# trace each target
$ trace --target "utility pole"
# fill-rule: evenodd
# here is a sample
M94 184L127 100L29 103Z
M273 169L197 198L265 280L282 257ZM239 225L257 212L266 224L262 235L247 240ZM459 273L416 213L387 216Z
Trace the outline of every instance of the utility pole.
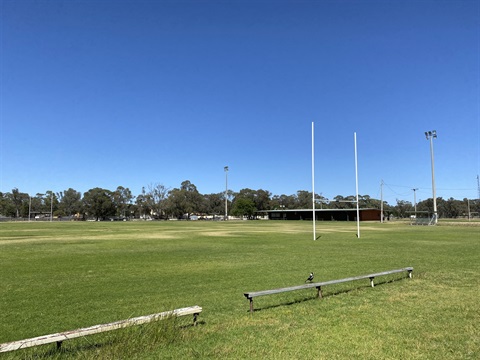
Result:
M469 222L471 218L470 203L470 202L468 198L467 199L468 214L468 218Z
M226 178L225 178L226 183L225 194L225 215L224 220L226 221L228 218L228 170L229 170L228 166L225 166L224 169Z
M415 217L416 219L417 207L416 196L416 192L418 189L419 188L414 188L412 189L414 193L414 205Z
M384 214L383 207L383 188L384 182L382 178L381 183L381 223L383 223Z
M477 177L477 183L478 195L477 199L480 200L480 178L478 174Z
M53 220L53 190L51 193L51 207L50 211L51 209L50 216L50 222L54 221Z

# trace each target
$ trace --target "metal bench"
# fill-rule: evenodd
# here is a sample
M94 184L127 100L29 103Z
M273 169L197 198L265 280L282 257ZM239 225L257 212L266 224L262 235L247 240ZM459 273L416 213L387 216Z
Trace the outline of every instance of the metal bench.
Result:
M60 348L63 341L85 336L133 326L147 323L171 317L177 317L189 315L193 315L193 324L196 325L197 317L202 311L201 306L192 306L154 314L118 321L110 323L97 325L85 328L81 328L76 330L57 333L16 341L0 344L0 352L7 352L50 343L56 343L58 348Z
M399 269L370 274L352 277L341 279L322 282L304 284L296 286L280 288L268 290L249 292L244 293L244 296L249 300L250 304L250 312L254 312L253 302L253 298L268 295L292 291L308 289L313 288L317 288L317 297L322 299L322 287L329 285L337 284L352 281L364 279L368 278L372 287L374 287L374 281L375 277L378 277L398 273L404 272L408 272L408 277L412 278L413 267L407 267Z

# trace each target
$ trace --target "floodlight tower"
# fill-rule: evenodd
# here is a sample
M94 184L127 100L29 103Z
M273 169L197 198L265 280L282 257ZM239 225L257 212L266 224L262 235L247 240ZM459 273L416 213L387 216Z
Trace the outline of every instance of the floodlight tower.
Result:
M433 139L438 137L437 136L436 130L431 130L433 131L429 131L425 132L426 139L430 141L431 164L432 180L432 185L433 207L433 224L436 225L438 220L437 214L436 193L435 185L434 164Z
M224 220L227 220L228 216L227 214L228 210L228 170L229 170L228 166L226 166L224 167L225 175L226 184L225 193L225 216Z

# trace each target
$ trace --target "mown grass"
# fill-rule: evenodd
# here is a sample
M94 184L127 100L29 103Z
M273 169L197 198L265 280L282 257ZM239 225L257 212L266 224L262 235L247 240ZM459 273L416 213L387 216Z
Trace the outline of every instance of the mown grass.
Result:
M324 359L364 358L369 359L480 359L479 321L480 227L443 224L433 227L369 223L362 224L361 238L357 240L355 223L323 222L317 225L318 241L312 241L311 222L255 221L249 222L140 222L114 223L0 223L0 343L134 317L198 304L204 309L198 326L192 328L190 318L183 318L67 341L60 352L50 345L3 354L0 358L114 359L203 358ZM310 271L315 271L315 281L335 279L404 267L414 266L414 278L410 280L394 275L382 279L382 283L372 289L367 281L335 285L324 288L324 300L315 300L315 289L256 298L254 315L249 314L244 292L301 284Z

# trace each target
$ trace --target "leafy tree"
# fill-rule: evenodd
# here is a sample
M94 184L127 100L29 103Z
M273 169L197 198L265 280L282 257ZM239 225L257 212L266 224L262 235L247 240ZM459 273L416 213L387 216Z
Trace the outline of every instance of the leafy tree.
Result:
M296 203L295 207L299 209L311 209L312 207L312 192L307 191L303 190L298 190L296 196Z
M11 194L7 194L8 199L9 198L13 205L14 211L14 215L16 218L21 217L26 217L28 214L29 199L29 195L25 193L21 193L18 189L19 188L13 188Z
M180 190L182 194L185 198L185 211L187 214L187 218L190 218L190 214L198 212L202 208L202 204L203 198L198 191L195 185L187 180L183 182L182 181Z
M254 194L254 201L256 208L258 211L265 210L269 210L270 208L270 199L272 194L268 191L262 189L258 189Z
M204 198L204 202L203 200L204 207L202 211L203 212L209 214L216 215L220 215L225 213L225 194L223 193L217 193L215 194L208 194L203 196ZM227 206L228 208L228 204L227 202Z
M414 211L414 207L413 207L411 202L397 199L397 205L395 208L394 212L395 216L402 218L404 218L410 216L412 211ZM417 206L417 211L418 209L418 204Z
M49 190L48 191L47 190L43 199L44 202L44 206L46 210L45 212L53 216L57 214L58 214L58 206L59 202L57 197L53 191Z
M9 193L0 193L0 214L1 214L8 217L13 217L16 215L16 211L13 203L11 200L11 194Z
M287 195L284 194L280 195L274 195L271 200L270 205L271 209L275 210L280 209L295 209L296 207L296 197L292 195Z
M78 213L82 211L81 193L71 188L70 188L62 192L56 193L59 200L58 208L59 210L59 215L66 216L71 216Z
M116 215L119 216L125 217L127 216L127 212L131 203L133 196L129 188L125 188L121 186L118 186L116 190L112 193L113 199L116 209Z
M169 191L168 197L166 203L166 210L167 214L175 218L182 218L186 212L186 199L182 191L178 188L174 188Z
M244 197L240 197L234 201L231 211L231 215L236 216L245 216L249 219L252 219L254 217L257 210L255 204L251 199Z
M186 215L188 220L191 214L199 212L203 207L203 198L198 191L195 185L190 182L191 181L186 180L181 183L181 187L172 189L169 193L168 200L166 203L167 212L174 217L181 218Z
M142 218L146 218L147 214L151 214L151 207L150 209L151 200L149 199L149 195L145 192L145 187L142 187L142 193L136 197L136 208L138 215L138 217Z
M101 219L103 220L110 216L115 216L116 210L114 204L112 191L100 188L93 188L84 193L83 199L84 209L87 215L87 216L95 218L97 221Z
M38 192L35 196L30 198L30 205L32 216L36 214L44 214L50 211L49 208L47 211L47 208L45 204L45 200L44 198L45 194L39 193Z

